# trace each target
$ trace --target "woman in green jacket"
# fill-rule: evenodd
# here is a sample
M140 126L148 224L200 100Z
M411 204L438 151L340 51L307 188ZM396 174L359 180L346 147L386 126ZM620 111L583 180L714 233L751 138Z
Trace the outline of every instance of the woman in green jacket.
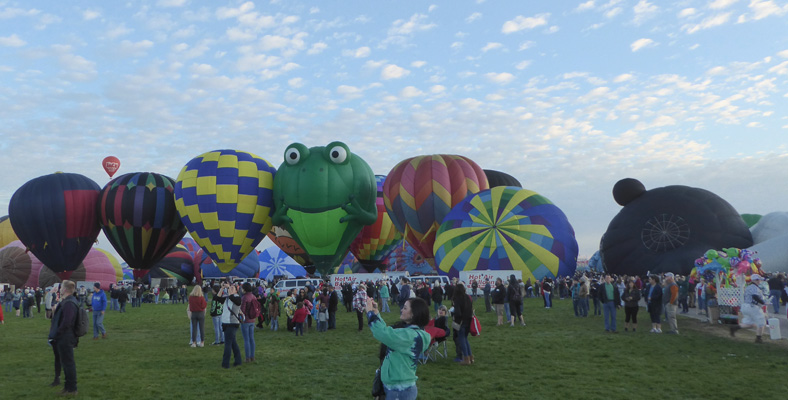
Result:
M418 393L416 383L417 379L416 372L419 357L426 351L430 344L431 336L422 329L429 323L429 308L424 300L417 298L411 298L406 301L401 311L400 317L405 326L399 329L387 326L379 314L377 304L369 297L366 302L366 310L370 328L374 337L387 347L380 371L380 375L385 391L387 399L409 400L416 399Z

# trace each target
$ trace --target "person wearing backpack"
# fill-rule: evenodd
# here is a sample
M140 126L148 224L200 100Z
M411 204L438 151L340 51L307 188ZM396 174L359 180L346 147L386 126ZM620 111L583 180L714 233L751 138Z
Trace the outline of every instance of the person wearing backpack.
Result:
M100 282L96 282L94 285L94 293L92 298L93 322L93 340L98 339L100 332L103 339L107 338L106 330L103 324L104 316L107 305L107 298L105 293L101 288Z
M241 324L241 330L244 342L245 360L247 362L251 362L255 361L255 348L254 329L256 320L260 313L260 309L259 302L253 293L253 288L249 282L245 282L242 286L244 294L241 300L241 311L245 317L245 319Z
M220 287L217 285L212 287L212 299L210 305L210 315L212 319L215 336L215 341L210 345L217 345L224 344L224 333L222 329L221 317L223 310L223 302L220 301L219 298Z
M60 295L62 300L55 309L48 337L48 341L55 351L55 379L49 386L56 387L60 385L60 373L62 368L65 376L65 382L64 389L59 393L62 395L77 396L77 384L76 365L74 355L74 349L78 344L78 338L75 332L75 327L80 310L78 300L74 297L75 283L69 280L61 282Z
M515 321L518 317L522 326L526 326L524 319L522 309L523 311L522 295L519 284L514 274L512 274L509 280L508 295L510 310L510 326L514 328Z

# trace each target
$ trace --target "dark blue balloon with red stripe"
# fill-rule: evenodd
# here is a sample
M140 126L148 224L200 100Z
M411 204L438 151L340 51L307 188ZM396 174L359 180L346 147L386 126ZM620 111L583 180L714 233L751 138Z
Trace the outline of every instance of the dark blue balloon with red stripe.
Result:
M111 181L100 192L98 210L99 220L106 236L117 252L134 269L149 269L154 266L175 247L185 234L186 230L175 207L174 196L174 180L164 175L150 172L136 172L122 175Z
M92 180L80 174L68 173L55 173L30 180L19 188L13 195L9 204L9 216L13 230L25 246L40 260L54 272L73 271L79 266L92 247L100 231L96 212L96 208L100 187Z

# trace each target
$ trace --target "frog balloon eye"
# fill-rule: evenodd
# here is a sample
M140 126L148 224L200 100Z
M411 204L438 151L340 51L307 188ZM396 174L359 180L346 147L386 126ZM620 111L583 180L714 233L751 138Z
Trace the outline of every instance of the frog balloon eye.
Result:
M301 158L301 154L298 148L293 147L286 150L285 154L285 158L286 162L290 165L294 165L298 163L299 162Z
M329 157L330 161L334 163L339 164L344 163L347 158L348 154L346 148L340 145L336 145L330 149L329 153Z

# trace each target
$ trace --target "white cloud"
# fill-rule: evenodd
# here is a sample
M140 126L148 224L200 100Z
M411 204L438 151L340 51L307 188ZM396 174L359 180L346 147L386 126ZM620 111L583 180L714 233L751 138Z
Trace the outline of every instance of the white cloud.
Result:
M20 8L6 7L0 11L0 19L10 19L20 17L30 17L38 15L42 12L40 10L34 9L25 10ZM5 1L3 5L7 3L5 3Z
M126 27L125 24L122 23L109 29L106 34L107 38L114 39L123 36L127 35L133 32L134 30Z
M502 27L502 33L507 34L514 33L519 31L533 29L547 24L550 13L541 13L543 14L538 14L533 17L528 17L518 16L511 20L504 23Z
M187 4L187 0L159 0L157 4L158 6L163 7L181 7Z
M256 34L249 30L243 29L239 27L232 27L227 29L226 34L227 38L231 41L250 41L256 39Z
M530 60L523 60L515 65L515 68L519 70L522 70L530 66L531 62Z
M605 17L611 19L617 16L623 12L623 8L619 7L616 7L606 11L604 14Z
M659 8L655 4L650 3L646 0L639 0L639 2L633 7L633 11L635 15L633 21L637 25L642 23L651 17L656 14Z
M545 30L545 33L550 34L552 34L557 32L561 29L558 26L554 25Z
M788 58L788 50L785 50L778 52L777 55L783 58Z
M119 53L129 56L133 56L138 57L146 55L146 51L154 46L153 42L149 40L144 40L136 42L132 42L128 40L123 40L118 47Z
M401 78L408 75L411 72L399 66L393 64L389 64L384 67L381 72L381 79L387 80L392 79L396 79Z
M410 63L411 67L417 68L421 68L427 64L425 61L423 61L417 60L419 61L414 61Z
M413 86L408 86L404 88L403 88L400 93L400 97L406 98L410 98L419 97L425 95L425 93Z
M518 51L523 51L528 49L532 47L536 43L532 41L527 41L522 43L521 43L519 47L518 46Z
M695 8L684 8L686 9L682 9L678 14L679 19L680 18L684 18L689 17L695 15L697 11L696 10Z
M253 10L255 6L252 1L247 1L237 8L223 7L217 8L216 15L218 19L236 18Z
M758 20L772 16L781 16L788 13L788 4L781 7L771 0L767 0L763 1L759 0L751 0L749 5L752 15L744 15L740 17L740 22L752 20ZM744 21L741 21L743 17Z
M435 85L431 87L430 88L430 92L434 94L438 94L443 93L446 91L446 87L442 85Z
M300 77L295 77L297 78L292 78L287 81L289 86L293 88L299 88L303 87L306 83L304 79Z
M739 1L737 0L713 0L708 4L708 8L718 10L726 8L727 8Z
M687 24L682 27L682 31L683 30L689 34L695 33L701 30L707 29L721 25L726 23L730 20L731 12L728 13L720 14L705 18L704 20L697 24Z
M503 44L495 42L489 42L480 50L483 52L487 52L491 50L499 49L503 47Z
M354 50L345 50L342 52L343 56L349 57L360 58L365 58L369 56L371 52L370 48L365 46Z
M725 67L719 66L717 66L710 69L706 72L708 76L709 75L719 75L725 73L726 70Z
M576 7L575 11L580 12L586 11L594 8L595 4L594 0L590 0L580 4Z
M438 8L438 6L434 4L433 4L428 7L428 12L432 12Z
M313 44L307 52L307 54L312 55L318 54L322 52L329 47L328 46L327 44L323 42L318 42Z
M346 85L341 85L337 87L337 93L349 99L352 98L357 98L361 96L363 92L362 89L354 86Z
M82 16L83 20L87 20L86 21L95 19L100 17L101 15L99 11L91 10L87 10L83 11Z
M642 38L635 41L630 45L631 49L632 52L636 52L644 48L654 46L655 42L651 39L647 38Z
M417 32L430 30L438 25L426 22L428 16L423 14L415 14L408 20L399 19L393 22L391 27L388 32L390 36L393 35L410 35Z
M471 23L481 18L482 16L482 14L478 12L475 12L469 16L465 19L466 23Z
M514 74L503 72L505 73L488 73L484 76L490 81L494 83L503 85L511 83L515 78Z
M23 40L16 34L12 34L11 36L4 37L0 37L0 46L5 47L21 47L26 45L28 43Z
M768 70L770 73L774 73L780 75L788 75L788 61L785 61L773 67L772 67Z
M456 50L457 50L463 47L463 43L461 42L453 42L450 46L451 49Z
M615 77L613 80L614 83L621 83L632 80L634 78L633 75L625 73L626 74L621 74Z

